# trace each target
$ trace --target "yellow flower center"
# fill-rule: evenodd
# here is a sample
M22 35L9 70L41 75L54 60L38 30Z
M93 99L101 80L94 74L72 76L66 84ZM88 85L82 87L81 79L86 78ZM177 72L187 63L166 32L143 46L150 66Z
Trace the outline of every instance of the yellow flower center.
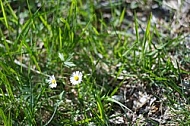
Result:
M79 80L79 77L78 76L74 76L74 80L77 81Z
M54 78L51 82L52 84L56 84L56 80Z

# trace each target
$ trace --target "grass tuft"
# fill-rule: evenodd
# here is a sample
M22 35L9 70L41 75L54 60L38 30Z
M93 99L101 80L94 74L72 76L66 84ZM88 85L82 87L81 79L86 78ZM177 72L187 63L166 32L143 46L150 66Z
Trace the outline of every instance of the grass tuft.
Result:
M163 3L157 0L151 1L131 2L122 0L118 1L103 1L63 0L53 1L38 0L30 1L15 1L1 0L0 3L0 63L0 125L10 126L11 125L189 125L189 88L190 80L189 63L190 65L188 42L188 36L183 32L179 34L174 34L168 30L173 22L169 22L161 17L157 17L151 7L152 2L160 7ZM76 74L73 80L80 83L74 86L70 80L72 73L77 71L81 72L81 76ZM158 10L163 11L163 8L157 7ZM82 82L79 81L79 77L82 77ZM163 26L159 24L162 20ZM164 18L173 18L167 16ZM169 10L171 14L174 12Z

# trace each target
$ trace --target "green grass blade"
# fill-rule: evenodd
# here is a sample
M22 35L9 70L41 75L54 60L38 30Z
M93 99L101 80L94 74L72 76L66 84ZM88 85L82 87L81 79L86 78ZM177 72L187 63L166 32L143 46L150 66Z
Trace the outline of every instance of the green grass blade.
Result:
M126 8L124 8L120 16L119 23L120 24L123 22L126 10Z
M8 28L9 28L8 24L7 17L4 7L2 0L0 0L1 8L3 13L3 17L5 22L5 26Z

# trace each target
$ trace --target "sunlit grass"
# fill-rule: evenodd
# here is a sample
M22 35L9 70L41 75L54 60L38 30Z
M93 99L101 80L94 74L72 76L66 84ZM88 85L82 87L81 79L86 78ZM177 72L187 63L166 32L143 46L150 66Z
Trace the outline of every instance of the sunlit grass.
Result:
M0 125L87 125L91 124L98 125L110 125L111 114L116 111L114 105L119 106L127 119L127 112L133 113L133 111L124 104L113 98L127 81L133 84L140 82L151 88L154 86L164 90L163 95L167 100L162 105L173 108L180 103L180 100L185 101L184 105L180 105L181 110L173 112L184 116L184 118L189 118L188 106L189 100L187 95L180 84L183 80L182 75L190 75L186 69L182 69L181 64L171 58L171 53L179 53L178 47L182 47L180 42L183 40L180 36L175 38L163 37L159 32L155 25L151 23L152 15L150 14L143 34L139 34L139 21L135 14L132 22L128 23L125 22L125 16L126 8L120 8L121 3L107 4L111 11L110 21L106 21L102 11L97 9L100 7L93 1L79 1L75 0L69 1L43 1L35 3L31 1L21 2L15 1L15 7L11 6L11 2L5 0L0 2L1 6L0 16L0 37L0 115ZM125 32L130 29L134 29L134 34ZM184 122L178 122L185 125L189 124L188 119ZM170 121L176 121L177 116L174 116L174 120ZM72 75L77 70L77 74ZM121 25L125 24L125 28ZM162 100L158 95L158 99ZM138 121L134 123L138 125Z

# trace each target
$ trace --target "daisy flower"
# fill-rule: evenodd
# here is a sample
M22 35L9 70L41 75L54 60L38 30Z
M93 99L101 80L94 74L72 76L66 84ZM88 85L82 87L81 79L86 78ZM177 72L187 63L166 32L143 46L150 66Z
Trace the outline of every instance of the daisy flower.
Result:
M49 83L49 87L52 88L56 88L57 85L56 80L54 76L53 74L52 77L51 75L47 81Z
M74 71L76 72L73 72L70 78L70 82L74 85L76 85L80 83L81 83L82 79L82 73L78 71Z

